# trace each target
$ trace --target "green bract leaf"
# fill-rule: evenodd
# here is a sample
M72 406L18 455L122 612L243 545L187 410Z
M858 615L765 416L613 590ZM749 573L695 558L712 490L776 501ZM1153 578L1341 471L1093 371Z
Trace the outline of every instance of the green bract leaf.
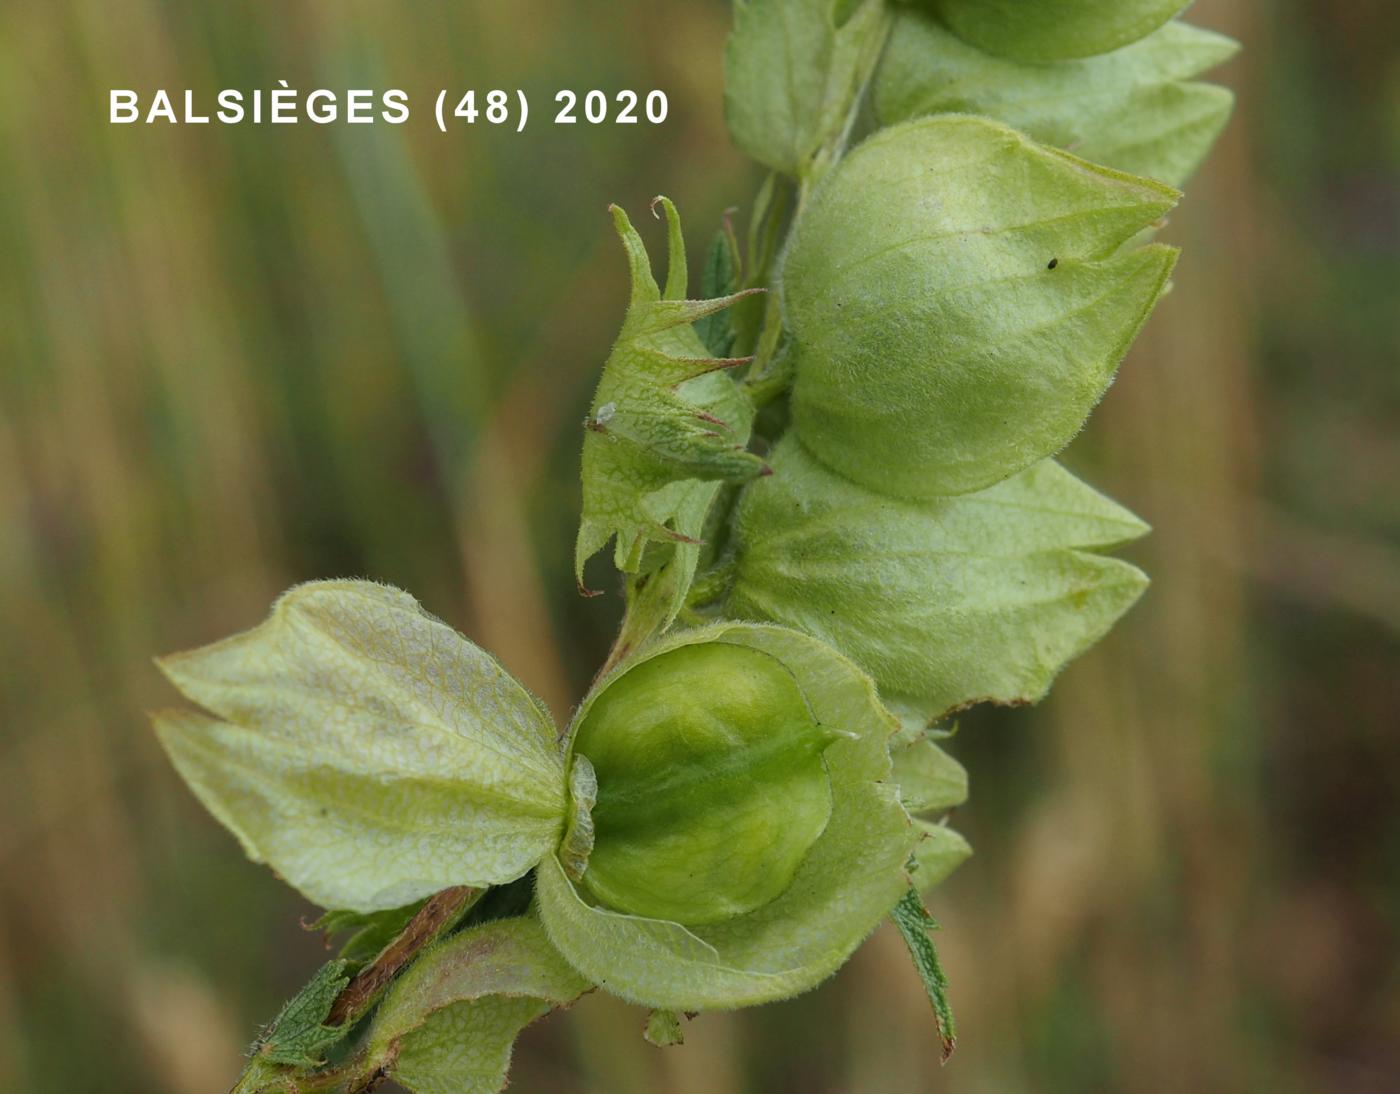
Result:
M790 885L807 851L826 826L831 810L831 791L821 755L837 735L817 724L792 674L775 657L751 647L718 641L683 645L643 661L611 681L592 700L572 739L574 763L590 761L597 780L593 849L581 878L583 888L602 905L625 912L692 925L728 920L769 903Z
M859 77L882 44L886 24L883 0L736 0L734 22L725 55L725 113L731 134L738 145L761 163L792 176L801 175L825 141L840 136L859 90Z
M1034 139L1063 148L1096 163L1180 185L1196 168L1228 119L1234 96L1226 88L1189 81L1192 77L1230 58L1238 47L1230 38L1174 21L1131 46L1093 58L1053 63L1026 64L996 57L962 41L930 16L909 10L897 19L874 88L875 109L885 125L925 115L958 112L989 115L1023 130Z
M521 876L560 841L565 809L564 769L549 715L500 665L400 591L366 582L336 581L300 585L281 597L262 626L214 645L162 659L160 668L185 695L217 716L176 711L155 715L157 733L179 771L208 809L238 837L250 859L268 863L303 894L324 907L365 912L398 907L451 885L495 885Z
M1061 667L1099 639L1139 596L1148 581L1128 563L1091 552L1135 539L1147 530L1141 521L1049 460L979 493L925 502L903 502L874 493L825 470L794 438L785 438L772 457L775 474L745 491L737 516L738 573L725 613L734 618L768 619L801 629L835 645L873 674L884 694L911 699L931 716L980 701L1027 702L1040 699Z
M972 855L972 849L964 837L945 824L935 823L917 818L914 823L923 837L915 847L913 868L910 873L915 886L920 893L926 893L946 879L960 865Z
M891 743L892 781L898 785L902 802L911 814L942 813L963 803L969 794L966 769L936 743L932 732L904 726ZM962 836L944 823L935 823L917 816L914 822L921 838L914 848L911 874L915 887L921 892L927 892L943 881L972 854L972 848Z
M715 298L733 295L739 290L740 259L738 242L727 220L725 227L717 233L708 252L702 274L700 288L702 298ZM717 358L728 357L732 350L735 337L731 311L721 311L702 317L692 325L708 353Z
M1186 7L1189 0L926 0L961 38L994 54L1026 61L1044 61L1083 57L1114 51L1151 33Z
M272 1025L254 1048L255 1054L272 1064L306 1067L317 1066L323 1062L325 1051L346 1035L347 1029L325 1025L333 1004L350 979L351 964L344 960L332 960L321 967L313 978L288 1002Z
M552 1010L570 1003L591 987L551 947L536 918L524 917L496 921L464 930L424 953L393 987L377 1011L359 1067L366 1077L385 1073L416 1094L494 1094L504 1087L513 1041L523 1027ZM368 1089L351 1083L349 1089Z
M592 811L597 801L597 775L591 763L583 756L575 756L569 773L570 801L570 819L565 838L558 851L559 858L570 878L577 880L583 876L594 848L595 830Z
M581 728L589 720L593 702L620 679L671 652L716 643L749 649L777 660L796 683L815 723L844 734L823 752L831 793L831 818L802 859L790 884L762 907L721 921L687 927L674 921L627 914L589 902L586 889L574 885L553 855L542 862L537 876L539 911L554 944L582 973L612 993L651 1007L680 1010L733 1008L788 997L811 988L839 967L894 903L905 884L904 868L918 835L889 783L888 740L897 725L878 703L871 681L844 657L810 637L778 627L725 623L669 636L603 682L582 707L574 725ZM711 690L727 686L717 679L693 691L689 702L704 709ZM606 777L599 766L599 797L606 793Z
M910 740L896 740L891 746L892 773L891 781L899 786L901 799L907 811L913 814L942 812L966 802L968 794L968 775L962 765L927 736L920 735Z
M952 1054L956 1041L956 1026L947 994L948 983L938 960L936 949L928 932L938 926L924 907L916 889L910 888L891 913L891 918L903 937L933 1008L943 1046L944 1061Z
M644 1031L644 1037L647 1042L658 1047L669 1047L684 1044L684 1037L679 1015L674 1011L657 1009L650 1012Z
M703 301L684 300L687 281L685 251L678 214L669 200L661 199L668 223L670 257L665 292L657 287L644 244L621 208L612 207L615 225L627 254L631 272L631 298L624 325L605 367L587 420L582 459L583 513L576 548L576 574L582 584L585 561L615 537L614 563L622 571L635 574L673 560L679 572L669 614L672 618L683 602L698 559L698 545L708 508L722 482L743 482L764 472L763 460L745 450L755 412L748 399L724 371L747 360L711 357L691 324L731 305L741 294ZM660 545L648 555L648 544Z
M847 156L819 189L793 238L783 275L784 304L798 354L793 398L795 429L814 454L845 476L891 495L922 498L972 491L996 482L1059 450L1079 429L1162 290L1177 252L1158 244L1122 252L1121 245L1172 207L1179 194L1162 184L1118 173L1035 143L1013 130L985 119L948 115L909 122L881 131Z
M425 902L420 900L404 907L368 913L352 912L343 910L329 911L308 928L325 932L328 944L334 936L344 934L350 935L341 946L339 957L354 961L368 961L377 955L394 937L400 933Z

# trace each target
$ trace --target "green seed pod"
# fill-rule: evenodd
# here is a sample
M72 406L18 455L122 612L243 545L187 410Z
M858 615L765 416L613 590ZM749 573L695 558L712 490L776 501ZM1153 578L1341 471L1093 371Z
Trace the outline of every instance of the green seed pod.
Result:
M747 647L716 642L683 646L649 660L615 680L595 699L574 740L574 758L590 760L597 778L593 848L582 877L583 886L602 903L619 910L689 924L711 923L748 912L771 901L790 884L804 855L825 828L831 812L831 792L821 755L837 734L817 724L791 673L772 655Z
M574 967L615 994L650 1007L677 1010L728 1008L785 998L814 986L837 969L895 903L908 884L906 868L925 834L914 826L891 779L890 739L898 724L878 703L871 680L845 658L814 638L771 625L725 623L670 635L623 666L597 687L575 717L569 741L574 820L564 844L540 863L537 875L538 908L551 940ZM591 812L592 850L581 815Z
M796 354L794 424L805 445L826 464L854 481L897 497L926 498L981 489L1055 453L1078 431L1162 290L1175 260L1175 250L1159 244L1125 250L1124 244L1163 215L1180 196L1169 186L1102 168L1038 144L1002 124L969 116L945 115L903 123L880 132L852 152L818 189L796 230L783 272L783 300Z
M1160 27L1186 6L1186 0L932 0L931 6L961 38L992 53L1022 61L1054 61L1103 54L1136 41Z

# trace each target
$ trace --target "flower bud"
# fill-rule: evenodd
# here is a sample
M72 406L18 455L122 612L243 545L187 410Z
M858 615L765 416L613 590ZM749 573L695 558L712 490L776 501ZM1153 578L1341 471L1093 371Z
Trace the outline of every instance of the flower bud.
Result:
M1161 244L1123 250L1125 242L1166 213L1179 195L1162 184L1101 168L1035 142L999 123L962 115L940 115L884 129L852 152L818 189L796 229L783 272L783 302L796 356L793 408L796 432L815 456L845 477L888 495L921 499L980 490L1054 453L1078 431L1162 290L1176 254Z

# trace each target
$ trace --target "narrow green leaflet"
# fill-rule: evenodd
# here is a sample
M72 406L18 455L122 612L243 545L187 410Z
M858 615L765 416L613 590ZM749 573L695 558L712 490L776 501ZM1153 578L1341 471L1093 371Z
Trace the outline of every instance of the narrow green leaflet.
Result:
M250 859L267 863L309 899L326 908L366 912L396 908L452 885L488 886L519 878L559 842L565 811L564 769L548 713L500 665L400 591L366 582L332 581L304 584L283 595L264 624L220 643L160 660L161 669L186 696L212 713L169 711L155 715L157 733L175 765L205 806L238 837Z
M1231 91L1190 79L1232 57L1239 46L1228 37L1174 21L1128 47L1092 58L1052 63L1023 63L996 57L960 40L933 17L918 11L905 11L897 19L874 86L875 111L882 125L937 113L972 113L995 117L1042 141L1097 163L1179 186L1197 167L1224 126L1234 101Z
M1142 593L1148 579L1133 565L1095 553L1142 536L1147 525L1049 460L979 493L919 503L893 500L845 480L825 469L791 436L773 454L774 475L746 490L737 515L738 573L725 613L731 617L773 620L811 633L846 653L875 677L883 694L908 699L930 717L980 701L1015 703L1039 700L1063 665L1099 639Z
M738 243L731 227L726 223L725 228L717 232L706 258L700 285L701 297L706 299L730 296L739 290L740 261ZM725 310L702 317L693 324L695 330L707 352L717 359L730 356L735 337L730 310Z
M932 1005L943 1047L943 1057L945 1061L952 1055L956 1041L956 1025L947 993L948 983L940 965L935 947L928 931L938 926L924 906L917 890L911 887L895 906L890 916L903 938Z
M333 937L344 934L349 936L341 945L339 957L354 961L368 961L375 957L393 938L399 934L423 905L424 900L403 907L368 913L339 910L327 912L308 928L321 931L326 935L328 944Z
M285 1006L270 1028L254 1047L254 1054L272 1064L305 1067L319 1066L324 1060L325 1051L346 1035L346 1029L324 1025L334 1002L348 983L353 970L350 962L337 959L326 963L316 974Z
M783 304L795 345L794 426L804 443L829 467L880 492L915 499L968 492L990 485L1061 449L1078 431L1164 288L1177 252L1159 244L1129 249L1122 246L1173 206L1180 194L1163 184L1095 166L984 118L942 114L889 127L857 147L818 188L793 237L783 271Z
M1151 33L1186 7L1189 0L920 0L937 12L961 38L991 53L1020 60L1042 61L1084 57L1116 50Z
M725 55L725 112L731 135L740 147L759 162L791 176L801 176L824 143L841 135L859 89L859 78L882 46L887 18L882 0L736 0L733 26Z
M569 1004L592 987L551 947L538 921L532 916L498 920L461 931L423 954L392 988L373 1020L361 1058L353 1068L363 1080L382 1073L417 1094L494 1094L505 1086L513 1043L520 1030L549 1011ZM368 1089L351 1080L348 1090Z
M747 647L780 661L800 688L816 723L842 733L823 753L831 791L830 820L802 859L790 883L762 906L724 920L692 925L617 911L588 899L587 889L572 882L555 855L545 858L537 873L538 910L553 943L574 966L605 990L642 1005L673 1010L728 1009L782 999L810 989L834 972L878 923L908 884L905 869L919 837L889 780L888 742L897 725L879 704L871 680L845 658L811 637L779 627L723 623L669 635L641 655L639 663L685 647L714 642ZM588 720L591 698L575 717L576 728ZM605 694L616 675L602 683L593 696ZM600 802L606 783L599 768Z
M669 264L664 294L655 281L644 244L623 211L613 206L614 223L628 258L631 274L631 299L624 324L606 364L587 420L582 457L583 511L575 552L576 575L581 586L585 561L615 538L614 561L619 570L635 575L673 561L676 571L668 623L682 604L698 561L700 540L709 506L723 482L742 482L764 473L764 462L746 450L754 412L749 400L725 372L746 360L712 357L691 324L730 306L740 295L701 301L685 300L687 281L685 250L679 218L671 202L658 198L668 220Z

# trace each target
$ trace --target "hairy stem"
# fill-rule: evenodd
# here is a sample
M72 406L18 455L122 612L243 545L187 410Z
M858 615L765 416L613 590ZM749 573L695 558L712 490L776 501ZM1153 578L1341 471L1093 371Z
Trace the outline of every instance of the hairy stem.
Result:
M458 885L439 892L429 899L394 940L389 943L372 962L354 976L333 1003L326 1024L333 1026L353 1024L367 1013L402 969L423 949L458 924L480 898L485 890Z

